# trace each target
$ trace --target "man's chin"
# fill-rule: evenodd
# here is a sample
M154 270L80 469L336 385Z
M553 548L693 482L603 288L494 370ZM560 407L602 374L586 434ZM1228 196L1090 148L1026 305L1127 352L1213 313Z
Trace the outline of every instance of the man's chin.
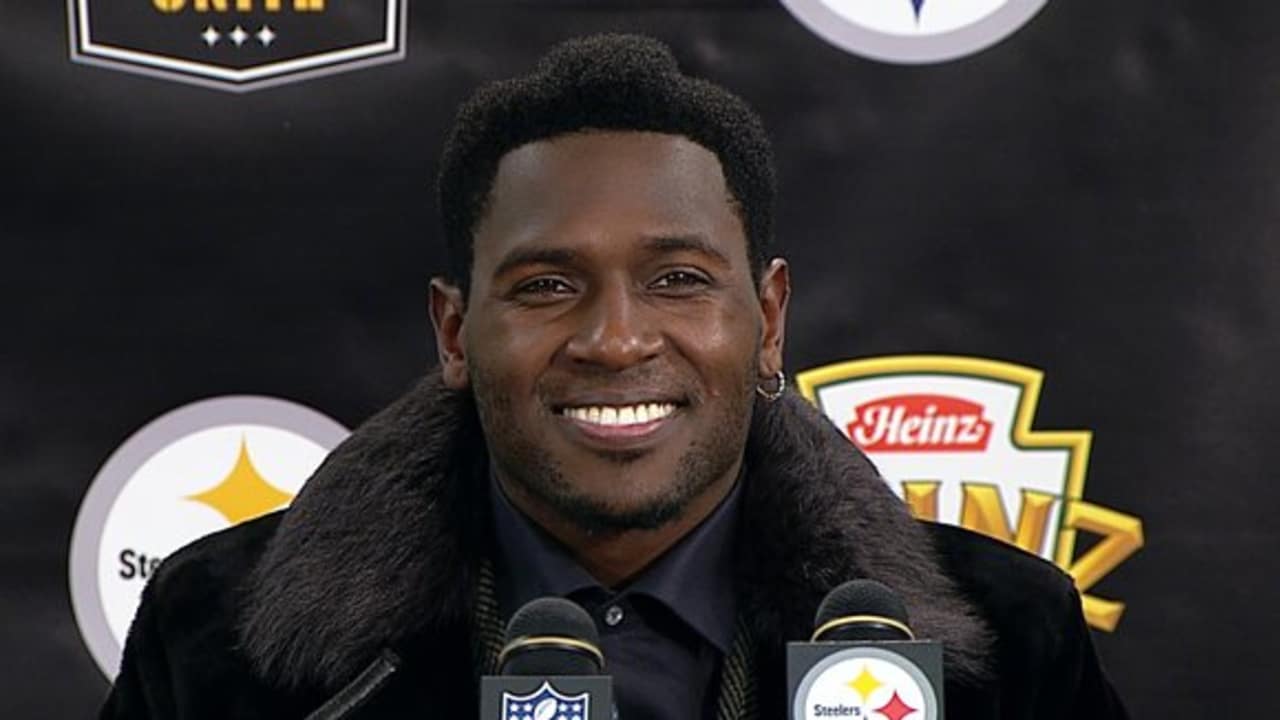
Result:
M629 449L627 450L599 450L593 451L593 454L611 465L622 467L630 466L653 454L649 449Z
M599 535L616 535L628 532L658 530L677 520L688 506L688 499L672 494L643 502L621 505L594 498L574 496L565 496L548 499L561 517L588 534Z

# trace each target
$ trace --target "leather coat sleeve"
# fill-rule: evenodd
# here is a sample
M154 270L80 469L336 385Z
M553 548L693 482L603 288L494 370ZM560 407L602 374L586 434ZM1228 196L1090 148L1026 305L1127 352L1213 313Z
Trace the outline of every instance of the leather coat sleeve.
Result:
M172 718L177 716L163 639L157 629L156 602L153 596L155 583L149 583L143 593L142 601L130 628L119 672L99 716L99 720L144 720Z
M1086 623L1079 594L1073 586L1065 591L1070 595L1062 604L1066 609L1066 615L1060 619L1061 626L1060 640L1052 655L1051 663L1035 703L1035 718L1087 718L1094 720L1127 720L1129 716L1120 699L1104 673L1092 641L1091 632Z

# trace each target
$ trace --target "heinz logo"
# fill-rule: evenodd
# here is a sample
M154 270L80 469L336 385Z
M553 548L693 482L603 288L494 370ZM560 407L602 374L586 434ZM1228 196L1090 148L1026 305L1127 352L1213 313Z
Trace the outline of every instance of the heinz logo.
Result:
M954 524L1005 541L1056 564L1074 577L1088 622L1095 628L1114 631L1125 609L1124 602L1091 594L1090 588L1144 545L1141 519L1086 501L1084 491L1092 434L1087 430L1037 430L1033 424L1045 374L1038 369L987 358L935 355L903 355L855 359L801 372L796 375L796 388L852 440L850 451L860 447L915 518ZM1076 538L1088 534L1094 541L1077 551Z
M866 452L915 451L983 451L987 449L992 423L983 417L983 406L960 398L930 394L913 394L882 398L856 406L855 419L846 426L847 436Z

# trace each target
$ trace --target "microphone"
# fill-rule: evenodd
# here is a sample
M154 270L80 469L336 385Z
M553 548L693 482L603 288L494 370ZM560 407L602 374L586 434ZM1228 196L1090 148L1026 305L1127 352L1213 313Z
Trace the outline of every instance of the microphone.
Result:
M480 720L613 720L612 678L604 674L604 657L599 647L599 636L594 620L573 601L555 597L544 597L528 602L513 615L507 626L504 646L500 654L498 675L481 677Z
M815 616L815 629L810 642L826 641L830 642L893 641L914 639L905 606L897 595L885 585L871 580L854 580L845 583L831 591L820 604Z
M894 591L879 582L861 579L846 582L829 592L817 610L813 634L808 642L789 642L787 648L788 694L791 720L808 720L837 718L907 720L943 720L943 683L942 646L939 642L915 639L904 603Z

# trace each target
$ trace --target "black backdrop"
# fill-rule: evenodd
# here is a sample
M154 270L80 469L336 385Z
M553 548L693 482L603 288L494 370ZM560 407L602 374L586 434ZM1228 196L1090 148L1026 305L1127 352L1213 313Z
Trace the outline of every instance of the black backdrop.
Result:
M433 359L425 310L426 277L442 265L432 186L439 146L455 105L477 82L523 71L546 46L563 37L598 30L643 30L671 43L687 69L733 88L760 108L776 142L781 182L778 234L796 283L786 363L795 370L867 355L938 352L1000 358L1046 370L1037 426L1094 430L1087 499L1143 518L1147 545L1094 590L1130 605L1116 633L1096 635L1102 657L1136 717L1246 716L1277 707L1269 695L1280 666L1273 651L1252 658L1238 643L1264 648L1279 640L1275 468L1280 462L1280 387L1273 367L1280 354L1280 82L1280 5L1144 0L1122 3L1050 3L1031 24L994 49L946 64L905 68L861 59L821 42L774 2L622 2L424 3L410 7L407 61L239 96L69 63L64 5L0 0L0 240L3 244L0 325L0 569L0 713L5 717L85 717L107 689L76 630L66 589L68 542L77 507L100 464L138 425L176 406L215 394L260 393L298 400L353 426L408 385Z

